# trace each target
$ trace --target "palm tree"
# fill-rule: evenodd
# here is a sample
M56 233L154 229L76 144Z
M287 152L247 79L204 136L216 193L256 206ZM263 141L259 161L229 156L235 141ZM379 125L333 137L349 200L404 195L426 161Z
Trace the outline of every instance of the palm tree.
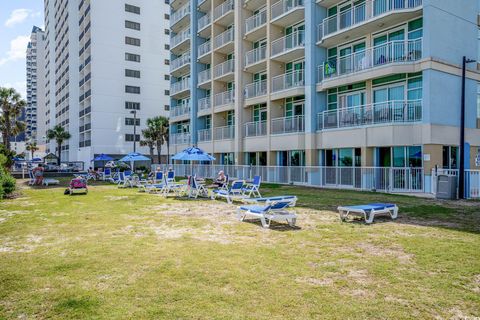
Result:
M167 148L167 164L170 164L170 160L169 145L170 144L169 139L169 131L170 127L167 123L166 129L164 135L164 141L166 142Z
M57 125L52 128L54 129L49 129L47 132L47 137L50 141L51 140L55 139L57 144L58 152L58 165L60 165L61 161L61 147L63 143L71 138L71 134L67 131L61 126Z
M152 160L153 162L154 156L154 152L155 144L154 135L153 131L149 128L142 130L142 134L144 138L145 139L140 141L140 146L147 146L149 149L150 157Z
M31 158L33 161L35 151L38 151L39 149L36 142L35 141L31 141L26 144L26 150L31 152Z
M169 123L168 118L161 116L156 117L147 119L147 128L151 131L152 135L151 137L155 142L157 150L158 162L159 164L161 161L161 151L162 145L165 141L166 134L168 135L167 130L168 132Z
M11 88L6 88L0 87L0 107L1 111L0 116L0 129L2 136L3 143L8 150L10 150L10 138L17 135L21 133L25 130L25 123L17 119L21 116L26 103L25 100L22 99L20 95L15 89Z

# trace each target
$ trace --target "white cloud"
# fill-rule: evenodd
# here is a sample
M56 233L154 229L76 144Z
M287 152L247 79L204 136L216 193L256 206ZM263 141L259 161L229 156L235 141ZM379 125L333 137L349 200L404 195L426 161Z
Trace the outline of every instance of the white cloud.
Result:
M8 52L7 50L6 57L2 58L0 58L0 66L1 66L9 62L24 59L26 58L26 51L29 40L30 42L30 37L28 36L17 36L17 37L10 41L10 48Z
M17 82L0 84L0 87L13 88L19 93L20 93L23 98L27 97L26 96L26 81L19 81Z
M12 27L17 24L23 23L29 16L33 14L32 10L26 9L16 9L14 10L13 10L9 18L6 20L5 25L7 27Z

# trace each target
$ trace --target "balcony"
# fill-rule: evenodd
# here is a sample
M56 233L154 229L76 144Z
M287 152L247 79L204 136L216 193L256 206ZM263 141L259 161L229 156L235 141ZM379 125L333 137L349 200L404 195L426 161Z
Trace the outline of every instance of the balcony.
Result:
M211 139L211 134L212 130L210 129L200 129L202 130L198 130L197 133L198 142L205 142L213 140Z
M257 121L253 122L245 123L244 127L245 131L245 137L265 136L267 131L267 125L266 121Z
M300 30L293 33L278 39L272 42L271 47L271 59L283 62L287 62L303 57L304 55L305 36L304 31Z
M207 115L211 113L211 99L210 97L207 97L199 99L198 104L198 112L197 110L198 116L200 116Z
M267 92L267 81L265 80L261 80L263 81L258 81L253 83L247 84L245 87L245 98L246 100L253 99L255 101L247 102L245 103L249 104L255 104L263 102L264 101L256 101L259 99L254 99L254 98L262 97L266 96Z
M278 99L285 98L291 96L299 95L304 94L304 70L296 70L288 73L277 76L272 79L272 99Z
M211 25L212 19L211 20L212 17L210 11L203 16L198 19L198 34L202 36L203 37L207 37L210 35L210 31L207 27Z
M172 106L170 110L170 118L175 118L185 116L189 116L191 108L190 109L190 104L183 104L176 106Z
M265 37L266 33L265 29L267 20L267 12L266 7L256 14L246 19L245 24L245 39L253 42Z
M214 22L225 27L227 27L232 24L233 24L234 20L234 14L233 16L234 8L234 0L227 0L220 5L214 8Z
M198 86L202 88L206 88L210 86L209 82L207 87L203 86L201 86L205 84L211 80L211 69L207 69L198 73Z
M187 4L177 10L171 14L170 19L170 29L174 32L176 32L186 27L189 23L191 10L190 9L190 3L187 3Z
M318 114L317 123L317 130L323 130L359 127L377 125L414 123L422 121L422 100L402 101L397 100L352 107L342 108L335 110L325 111Z
M191 142L191 137L190 133L172 133L174 134L170 134L170 143L171 145L188 144L188 146Z
M215 47L217 51L222 53L227 54L233 51L234 47L233 41L234 39L234 29L233 27L216 36L214 40L215 42Z
M220 127L216 127L215 130L215 140L225 140L234 139L235 135L235 126L224 126Z
M171 38L170 41L171 52L179 56L182 51L188 50L189 46L189 42L191 35L190 30L189 28L182 31L180 32Z
M210 56L207 55L211 52L211 41L208 41L203 43L198 46L198 60L203 63L210 63Z
M322 90L324 85L330 87L339 85L339 83L333 83L332 80L341 78L342 79L348 76L348 82L364 81L371 78L375 78L398 73L411 73L416 71L413 64L422 58L422 38L414 40L406 41L393 41L373 47L345 56L332 60L324 62L318 69L318 83L322 83ZM369 71L375 71L374 75ZM407 69L404 68L407 64Z
M214 100L215 112L219 112L226 111L232 109L233 109L234 101L234 90L230 90L223 92L219 93L214 96Z
M277 118L271 120L271 135L281 134L285 134L296 133L304 132L305 128L304 123L304 115L296 116Z
M179 77L178 76L183 74L188 73L191 60L191 56L190 52L188 52L171 61L170 66L170 74L175 77Z
M219 64L214 67L214 76L215 80L219 80L221 81L228 82L233 81L234 75L234 69L235 63L234 65L235 60L231 59L226 61Z
M263 46L256 48L247 52L246 54L245 61L245 70L252 73L255 73L266 69L266 46Z
M304 0L280 0L271 6L271 23L284 27L297 23L304 20Z
M318 26L318 44L327 47L332 46L333 44L342 42L347 36L351 39L355 39L370 33L378 31L378 25L394 25L409 20L418 16L418 12L422 7L422 0L397 0L393 1L387 0L367 0L366 2L356 5L349 9L340 13L327 18Z
M180 95L185 96L187 96L190 89L190 78L186 78L171 84L170 95L172 97L180 98Z

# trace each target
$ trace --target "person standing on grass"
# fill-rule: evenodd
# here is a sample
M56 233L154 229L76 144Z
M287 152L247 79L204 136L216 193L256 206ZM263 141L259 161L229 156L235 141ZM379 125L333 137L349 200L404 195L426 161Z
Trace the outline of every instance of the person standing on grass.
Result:
M35 185L42 185L44 177L44 169L42 164L38 164L38 166L32 170L32 172L35 178Z

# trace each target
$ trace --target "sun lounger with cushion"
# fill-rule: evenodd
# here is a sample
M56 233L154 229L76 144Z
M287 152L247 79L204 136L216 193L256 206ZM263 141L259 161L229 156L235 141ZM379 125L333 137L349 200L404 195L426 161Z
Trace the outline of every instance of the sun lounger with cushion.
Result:
M258 218L261 222L263 227L266 228L270 227L271 221L276 221L280 222L285 221L292 227L295 226L296 222L297 216L294 211L288 210L291 202L288 200L280 200L275 202L265 203L265 205L247 205L241 206L237 208L237 216L241 222L248 217Z
M232 182L232 184L227 190L223 189L218 189L212 190L212 192L211 199L214 200L218 197L225 198L229 204L231 204L233 200L241 200L245 198L245 196L243 193L243 187L245 182L242 180L237 180Z
M337 208L339 212L341 220L345 221L349 215L355 214L360 215L364 217L366 223L369 224L373 222L375 215L384 214L389 214L392 219L396 219L398 215L398 208L395 204L383 203L370 203L372 204L349 206L341 206Z

